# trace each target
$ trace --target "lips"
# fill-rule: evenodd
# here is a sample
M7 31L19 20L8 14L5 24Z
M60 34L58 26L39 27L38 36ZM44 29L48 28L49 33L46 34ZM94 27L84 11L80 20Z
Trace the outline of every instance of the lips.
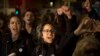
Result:
M27 19L27 21L31 21L31 19Z
M52 40L54 38L50 37L46 37L50 40Z
M17 29L15 28L13 28L13 31L17 32Z

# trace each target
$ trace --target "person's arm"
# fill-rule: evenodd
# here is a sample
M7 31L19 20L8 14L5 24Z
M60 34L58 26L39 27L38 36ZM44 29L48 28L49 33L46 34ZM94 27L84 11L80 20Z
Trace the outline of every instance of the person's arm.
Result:
M86 25L89 20L82 20L82 21L76 30L70 34L66 34L66 36L62 37L61 36L61 40L59 46L61 48L62 48L68 44L69 43L73 43L78 40L78 36L80 36L82 34L86 32L92 32L88 30L83 28L84 26L85 25Z
M92 30L88 29L87 28L87 27L91 28L91 25L89 24L92 24L91 18L90 20L87 16L87 18L83 19L81 23L80 23L78 27L74 32L74 34L78 36L84 33L89 32L94 32Z

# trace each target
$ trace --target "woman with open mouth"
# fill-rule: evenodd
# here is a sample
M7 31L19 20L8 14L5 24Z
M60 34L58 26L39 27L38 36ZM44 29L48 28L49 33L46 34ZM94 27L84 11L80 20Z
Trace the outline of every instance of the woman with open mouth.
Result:
M31 45L32 42L26 37L29 37L25 35L21 30L21 21L19 17L14 15L15 16L11 16L8 23L8 27L10 31L10 33L4 35L6 36L3 36L4 38L3 42L4 40L3 45L3 56L30 56L30 52L31 54L30 50L29 52Z

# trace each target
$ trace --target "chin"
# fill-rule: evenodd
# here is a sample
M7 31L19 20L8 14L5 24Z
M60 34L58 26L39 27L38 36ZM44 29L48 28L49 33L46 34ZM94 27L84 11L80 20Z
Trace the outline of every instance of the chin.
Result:
M48 44L51 44L52 42L53 41L49 41Z
M13 32L12 34L17 35L18 33L17 32Z
M30 21L27 21L29 22L25 22L28 24L30 24Z

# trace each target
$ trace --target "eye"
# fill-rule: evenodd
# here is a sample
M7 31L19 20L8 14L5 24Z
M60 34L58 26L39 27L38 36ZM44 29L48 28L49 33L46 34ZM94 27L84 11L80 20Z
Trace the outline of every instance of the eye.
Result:
M28 16L28 14L24 15L27 16Z
M49 32L49 30L41 30L44 32Z
M10 24L14 24L14 22L10 22Z
M52 30L53 33L57 32L55 31L57 30Z
M43 32L48 32L55 33L57 31L53 30L43 30Z
M17 24L20 24L20 22L17 22Z
M28 16L28 15L29 14L25 15Z

